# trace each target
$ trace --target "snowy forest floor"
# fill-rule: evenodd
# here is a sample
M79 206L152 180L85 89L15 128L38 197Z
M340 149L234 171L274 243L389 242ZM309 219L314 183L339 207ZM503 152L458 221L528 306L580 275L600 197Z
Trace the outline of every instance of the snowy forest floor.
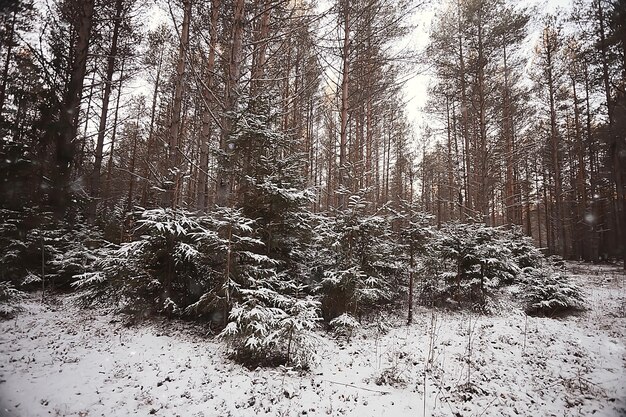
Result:
M320 332L318 363L310 372L297 372L286 368L247 370L226 358L224 345L204 336L202 327L181 322L148 321L127 328L123 318L102 310L80 310L64 295L42 304L35 294L25 302L24 311L12 319L0 322L0 416L196 416L320 416L532 416L626 416L626 277L617 267L568 263L569 274L585 288L590 310L565 318L528 318L509 299L505 313L490 316L417 309L413 325L405 326L401 318L393 319L389 330L376 318L348 342Z

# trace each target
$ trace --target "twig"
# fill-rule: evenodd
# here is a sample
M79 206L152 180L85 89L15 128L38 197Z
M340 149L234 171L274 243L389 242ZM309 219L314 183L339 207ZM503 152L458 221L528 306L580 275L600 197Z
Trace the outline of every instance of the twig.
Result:
M385 395L391 394L390 393L389 391L385 391L377 390L361 387L356 386L356 385L338 382L333 381L329 380L323 380L323 381L331 383L345 386L363 390L373 392L379 393Z
M42 290L41 303L43 303L45 298L45 252L44 237L42 234L41 239L41 260L42 278L41 276L42 282Z
M525 353L526 345L527 334L528 316L529 315L525 314L524 334L523 343L522 355L526 354Z
M492 399L483 410L479 416L480 417L482 417L487 410L491 405L492 403L499 399L498 398L497 396Z

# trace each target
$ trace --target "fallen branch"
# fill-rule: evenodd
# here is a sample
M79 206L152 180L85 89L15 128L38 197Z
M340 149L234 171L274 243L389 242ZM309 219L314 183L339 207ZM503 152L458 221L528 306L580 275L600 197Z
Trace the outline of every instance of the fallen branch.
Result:
M341 385L354 388L372 392L381 393L379 394L387 395L391 393L388 391L375 390L373 389L361 387L351 384L344 383L327 380L322 380L325 382L329 382L329 383Z

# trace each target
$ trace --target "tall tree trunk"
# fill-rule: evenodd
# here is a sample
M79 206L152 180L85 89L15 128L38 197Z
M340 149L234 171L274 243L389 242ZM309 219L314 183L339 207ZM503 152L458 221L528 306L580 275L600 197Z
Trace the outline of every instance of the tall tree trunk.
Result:
M577 215L576 240L578 244L579 251L577 255L579 259L589 260L588 252L586 243L588 239L587 232L586 218L587 202L587 193L585 181L587 176L584 155L584 148L582 138L582 130L580 120L580 113L579 102L576 85L576 81L572 75L572 86L574 106L574 117L577 158L578 167L576 184L578 197L577 206Z
M166 188L164 205L168 205L174 208L178 205L179 193L182 179L180 163L181 145L181 119L183 96L185 88L184 80L186 68L189 40L192 0L183 0L183 20L180 35L180 41L177 61L176 72L174 96L171 119L169 128L168 145L168 167L170 172L167 173L171 178Z
M525 178L523 186L523 200L525 207L525 219L526 235L531 237L533 236L532 231L531 207L530 194L531 184L529 163L528 162L528 158L524 158L524 170Z
M546 66L549 100L550 124L550 154L553 172L554 172L555 212L555 236L554 247L563 257L567 257L567 243L565 237L565 231L563 217L562 174L561 169L561 159L559 145L559 134L557 126L556 93L557 86L555 85L554 68L554 59L557 59L553 55L555 51L552 44L553 40L548 37L555 36L546 30L544 33L544 45L546 45Z
M366 133L365 144L366 148L365 165L365 187L368 188L374 183L373 178L372 166L373 164L372 157L373 159L373 151L372 112L372 98L370 94L368 94L366 106ZM375 198L371 192L369 194L371 199Z
M505 145L506 174L505 177L505 197L504 201L505 205L506 221L508 225L515 224L514 190L513 144L512 131L512 119L509 92L508 62L507 58L506 40L504 40L503 50L504 68L503 106L503 133Z
M138 108L136 117L136 121L133 134L132 149L130 164L129 169L129 180L127 200L126 213L131 212L133 207L134 189L134 185L136 182L135 172L136 160L137 148L139 136L140 122L141 116L143 109L143 103L138 104Z
M120 102L123 82L124 78L124 72L125 60L122 59L119 78L118 92L116 102L113 119L113 127L111 136L111 140L109 148L109 153L107 165L107 172L105 188L103 198L109 208L112 206L111 192L112 172L115 150L115 146L118 126Z
M483 217L482 221L486 224L489 224L489 205L488 172L489 170L487 148L487 136L486 103L485 78L484 69L486 65L484 53L483 27L482 18L482 8L479 12L478 33L478 88L479 110L479 133L480 137L479 144L479 157L480 163L478 187L478 205Z
M446 208L445 221L449 221L453 219L454 207L453 201L454 199L454 187L453 189L454 177L453 159L452 150L452 125L450 107L450 97L446 94L446 114L447 152L446 165L447 175Z
M12 14L11 24L10 24L8 32L6 36L8 44L7 45L7 50L3 69L2 74L2 78L0 82L0 122L4 121L3 115L6 98L6 86L7 88L9 70L12 57L12 51L14 39L15 26L17 17L17 10L14 10Z
M623 131L623 126L617 129L616 116L616 100L613 100L611 86L611 77L609 73L609 51L606 32L605 12L602 6L602 1L596 0L598 27L598 33L600 37L599 49L601 54L602 74L606 100L609 125L609 156L612 164L613 178L615 186L617 199L615 214L616 236L617 242L621 246L623 261L623 268L626 270L626 230L626 175L624 171L626 167L622 167L622 161L626 152L626 144L624 144ZM621 97L622 101L626 101L626 94L623 89L617 92L617 96ZM622 48L626 48L626 45L622 44ZM625 112L622 107L621 112Z
M599 235L597 231L598 228L599 216L597 211L596 184L595 145L593 140L591 111L590 102L590 79L587 60L585 59L584 63L585 91L586 134L586 138L589 156L589 165L590 193L591 197L590 202L590 215L589 219L590 239L590 260L597 263L599 256L599 243L598 241Z
M100 198L101 178L101 170L103 155L104 140L105 136L110 98L113 82L113 78L117 56L119 33L122 21L123 7L123 0L116 0L115 5L115 11L114 24L109 54L107 60L107 67L104 82L104 91L95 152L95 157L93 170L91 176L91 200L88 207L87 219L89 223L94 223L96 216L98 199Z
M225 104L225 113L222 123L222 134L220 140L220 147L224 155L221 157L216 187L216 205L225 206L231 203L231 194L234 183L234 176L228 159L232 156L234 149L234 144L231 137L233 132L235 115L237 110L238 100L238 95L237 88L240 80L243 46L243 36L244 22L245 0L236 0L234 4L232 32L230 54L228 63L224 102Z
M552 221L551 210L551 201L548 197L548 190L551 186L550 182L550 178L547 172L544 171L542 177L543 175L543 189L544 211L544 215L546 235L546 246L548 249L548 253L554 254L554 245Z
M73 57L69 82L60 107L59 122L60 127L56 135L55 154L56 166L50 198L50 202L58 215L64 215L68 202L72 200L69 197L70 178L75 150L75 141L77 129L76 121L80 112L82 91L86 70L87 58L92 26L94 6L94 0L83 0L81 3L76 42L74 46Z
M151 160L151 153L154 145L154 131L158 98L160 85L161 71L163 60L163 53L161 50L157 65L157 70L153 90L152 101L150 113L150 122L146 147L147 151L145 157L143 172L144 182L144 186L142 192L142 196L141 203L142 207L146 207L149 193L149 189L152 176L152 171L150 166Z
M471 183L472 173L470 159L470 141L468 123L468 105L466 87L465 60L464 56L461 20L461 11L460 0L457 1L458 25L458 34L459 56L460 71L461 103L462 127L462 131L464 142L464 172L465 206L464 215L466 220L472 214L472 188Z
M348 133L348 115L349 104L348 99L350 75L350 59L349 55L350 51L350 35L351 31L350 12L350 8L348 0L343 0L343 23L343 42L341 55L342 59L341 78L341 98L340 121L339 165L339 169L338 184L339 188L345 185L347 179L346 152ZM337 205L340 210L345 208L344 192L340 192L338 196L338 203Z
M272 0L257 0L262 10L255 36L255 47L253 55L253 60L251 72L251 96L254 98L258 93L263 83L263 79L265 72L266 52L268 43L269 31L269 26L272 8L271 4Z
M539 172L537 164L537 159L535 159L534 169L535 175L535 195L536 205L537 223L538 239L539 247L542 248L542 234L541 230L542 226L541 217L541 202L540 193L539 176Z
M219 14L221 6L221 0L212 0L211 5L211 16L209 32L210 40L209 52L206 69L206 75L205 84L203 88L204 112L202 116L202 122L200 152L200 162L198 178L198 188L196 206L197 210L204 210L208 207L209 199L208 174L209 147L211 136L211 129L212 107L213 101L211 97L211 91L214 87L215 55L215 51L217 46L217 27Z
M81 169L85 159L85 149L87 142L86 138L87 138L89 124L91 112L95 83L96 71L93 71L89 88L89 93L87 97L87 105L85 113L85 119L83 131L83 138L86 139L82 141L79 155L77 157L77 161L75 169L77 176Z

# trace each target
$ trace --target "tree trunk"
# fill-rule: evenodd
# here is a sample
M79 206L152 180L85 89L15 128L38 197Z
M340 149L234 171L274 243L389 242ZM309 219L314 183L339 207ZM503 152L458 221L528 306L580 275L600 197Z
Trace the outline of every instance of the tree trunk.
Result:
M77 35L71 67L70 79L60 108L59 121L60 127L56 135L55 153L56 165L52 190L50 194L50 202L58 215L63 215L69 202L70 186L70 177L75 150L75 142L77 127L76 123L81 105L81 96L86 70L87 59L92 25L94 6L94 0L83 0L81 4Z
M208 175L209 147L211 137L212 99L210 90L214 88L215 54L215 50L217 46L217 28L219 13L221 5L221 0L212 0L211 5L211 18L209 31L210 39L209 53L206 70L206 77L205 84L203 88L204 112L202 116L202 122L200 152L200 162L198 178L198 188L196 206L197 210L205 210L208 208L209 198Z
M548 37L556 36L550 33L546 30L544 33L544 44L546 47L546 66L549 100L550 122L550 152L552 167L554 173L555 209L555 236L554 247L563 257L567 257L567 248L563 218L562 174L561 169L561 159L559 147L559 135L557 127L556 98L556 86L553 72L554 68L554 58L553 40Z
M483 31L483 27L481 11L479 11L478 34L478 88L479 110L479 133L480 137L479 146L479 157L480 163L478 187L478 200L479 208L483 217L482 221L486 224L489 224L489 191L487 182L489 166L488 165L487 142L486 107L485 75L484 70L485 65Z
M120 102L124 72L125 61L123 58L121 65L119 78L118 95L117 93L116 103L113 120L113 127L111 137L111 142L109 148L109 155L107 165L107 170L106 185L104 195L104 199L108 207L111 205L110 197L111 189L112 169L113 165L115 148L116 139L118 126Z
M470 146L470 142L468 124L468 106L466 89L465 68L465 63L463 50L460 0L457 1L458 19L458 33L459 55L460 72L461 102L462 128L464 143L464 170L465 208L464 213L465 219L469 218L472 212L472 194L471 179Z
M8 81L8 77L12 54L13 43L15 27L17 16L17 12L15 9L12 14L11 24L10 25L9 30L6 36L8 44L7 45L7 51L4 65L2 74L2 78L0 82L0 122L4 121L3 115L4 107L6 99L6 89Z
M609 156L612 164L613 178L615 186L617 199L615 213L616 236L618 244L622 247L623 267L626 271L626 244L623 243L626 239L626 190L624 189L626 180L626 176L623 171L622 160L624 157L622 153L626 152L626 146L624 145L623 132L616 128L615 103L612 97L611 85L611 81L609 73L609 51L606 37L605 16L601 1L597 0L596 3L597 8L598 32L600 39L599 49L601 54L602 72L602 78L604 85L609 125ZM622 90L617 93L624 100L625 93Z
M143 175L145 181L142 193L142 198L141 203L143 207L146 207L148 198L150 183L152 177L152 173L150 168L151 156L154 140L154 130L158 98L160 85L161 71L163 60L163 52L161 51L157 65L157 70L154 84L150 116L150 122L148 136L146 146L147 151L145 157Z
M101 179L101 170L103 155L104 140L105 136L112 83L117 55L119 33L122 21L123 5L123 0L116 0L113 32L111 40L111 45L107 61L107 67L104 82L104 92L97 138L95 153L94 167L91 176L91 200L88 207L87 219L89 223L94 224L97 210L97 202L100 197Z
M136 181L135 174L136 159L137 147L139 137L140 123L141 116L143 109L143 103L139 103L138 107L133 135L132 150L130 163L129 170L129 177L130 175L128 190L127 202L126 211L127 213L131 212L133 207L134 189L134 185Z
M234 183L234 178L229 161L233 154L235 145L231 136L233 132L235 117L237 111L238 99L237 87L240 80L243 46L244 15L245 7L245 0L236 0L234 4L232 32L230 54L228 63L224 102L225 104L225 114L222 121L222 134L220 140L220 147L223 153L220 164L216 187L216 205L225 206L231 203L231 194Z
M513 151L512 124L512 119L510 103L508 77L508 68L506 40L503 46L504 72L503 105L503 133L505 145L506 174L505 179L505 199L504 199L506 218L506 222L510 225L515 224L514 205Z
M174 208L178 205L179 196L178 191L181 187L182 176L180 170L181 136L180 132L181 128L181 119L183 96L185 88L184 78L186 69L187 55L189 43L189 38L192 0L183 0L183 20L180 35L180 42L176 70L175 86L172 113L169 129L168 146L168 165L169 171L166 175L170 176L170 180L166 187L164 205L168 205Z
M340 121L339 165L338 187L340 188L345 185L347 178L346 153L348 130L348 99L350 75L350 62L349 58L350 48L350 35L351 29L349 4L348 0L343 0L343 42L341 55L342 59L341 78L341 98ZM345 208L345 202L344 193L340 192L338 196L338 202L337 206L341 210Z

